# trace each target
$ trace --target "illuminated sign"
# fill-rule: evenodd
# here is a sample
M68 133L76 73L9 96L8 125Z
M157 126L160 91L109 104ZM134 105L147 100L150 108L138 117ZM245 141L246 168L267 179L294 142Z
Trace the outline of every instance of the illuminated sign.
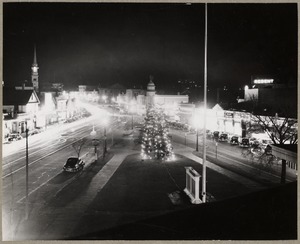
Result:
M255 79L254 82L254 84L272 84L274 80L272 79Z

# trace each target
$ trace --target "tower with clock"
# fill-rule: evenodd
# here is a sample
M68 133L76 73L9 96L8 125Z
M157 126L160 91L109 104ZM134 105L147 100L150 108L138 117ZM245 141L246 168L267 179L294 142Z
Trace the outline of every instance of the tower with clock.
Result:
M31 79L34 90L37 92L39 91L39 85L38 76L39 78L38 71L39 67L38 67L36 55L36 48L34 45L34 58L33 63L31 68L32 70Z

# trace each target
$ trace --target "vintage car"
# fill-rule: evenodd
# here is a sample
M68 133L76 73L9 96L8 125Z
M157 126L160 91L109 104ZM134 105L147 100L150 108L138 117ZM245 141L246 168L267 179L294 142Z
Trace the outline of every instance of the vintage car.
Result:
M239 146L242 147L250 147L250 142L249 138L242 138L240 143Z
M77 157L69 157L67 161L63 167L63 170L67 172L76 172L82 170L85 164L82 159L81 159Z
M233 145L238 145L239 144L238 137L239 136L232 136L230 140L230 144Z
M221 133L219 137L219 141L222 142L228 141L228 134L226 133Z
M18 133L14 133L10 134L8 138L8 142L17 141L22 139L23 137Z

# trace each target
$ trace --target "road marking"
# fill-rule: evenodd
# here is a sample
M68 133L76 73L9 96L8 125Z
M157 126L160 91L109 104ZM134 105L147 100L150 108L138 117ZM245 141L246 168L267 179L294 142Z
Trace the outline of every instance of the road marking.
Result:
M38 187L33 190L29 192L28 197L33 193L35 192L46 184L51 180L57 176L59 174L57 174L55 175L42 184L38 186ZM23 197L16 202L19 203L20 203L27 197L25 196ZM89 152L86 152L88 153L86 153L81 157L85 157ZM69 183L68 181L67 186ZM44 171L43 175L45 173Z
M38 190L38 189L42 187L46 184L51 180L57 176L59 174L57 174L55 175L49 179L47 179L49 180L40 185L36 188L30 192L29 191L28 197L33 193ZM22 197L19 201L18 199L17 203L20 203L27 197L26 196Z
M24 156L4 165L3 164L3 169L5 169L11 165L12 164L18 161L26 158L26 156ZM56 144L52 145L54 144L45 147L41 149L30 154L28 155L31 156L45 149L53 146L58 144L57 140L56 143ZM78 131L76 135L76 136L86 131L82 130L84 131ZM64 143L67 140L65 139L62 140L66 140L65 141L60 141L60 143ZM45 158L43 157L39 159L38 158L35 162L39 160ZM84 137L79 137L81 138L77 140L79 140L85 137L87 136L84 136ZM75 142L74 140L72 143L68 145L68 146ZM57 150L52 153L54 153L60 150ZM66 148L64 147L60 148L62 149ZM11 173L17 172L15 171ZM5 176L1 178L7 177ZM60 140L63 139L61 138L60 138Z
M51 155L63 149L68 147L74 143L73 141L72 143L68 144L63 147L49 153L38 159L33 161L34 162L32 162L27 165L31 165ZM13 171L6 175L2 176L2 180L3 179L7 177L10 176L15 173L21 170L27 166L23 166L19 168L18 169ZM78 141L88 136L85 136L80 138L76 141Z
M65 137L64 139L60 138L60 139L54 141L55 143L54 145L54 143L50 145L46 146L39 150L33 152L28 155L31 156L40 152L41 151L54 146L60 143L64 143L66 141ZM14 163L18 161L26 158L26 156L22 156L24 157L21 157L4 165L3 166L3 167L7 167ZM86 131L79 131L79 130L74 133L73 131L73 137L78 135ZM41 144L37 142L39 141L35 141L31 147L36 146L35 144L41 145ZM11 153L8 155L3 156L3 158L7 156L9 156L13 153ZM25 150L25 147L22 147L21 150ZM82 127L79 128L82 129Z

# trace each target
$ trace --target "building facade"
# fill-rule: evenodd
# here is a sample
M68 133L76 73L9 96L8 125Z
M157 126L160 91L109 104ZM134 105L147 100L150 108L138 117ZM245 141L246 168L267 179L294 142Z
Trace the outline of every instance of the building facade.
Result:
M153 77L150 75L150 80L147 86L147 90L139 89L127 89L125 94L119 94L116 101L120 106L131 112L135 112L139 114L145 114L146 108L153 105L158 106L162 108L169 113L171 113L171 110L178 110L178 107L183 104L187 104L189 101L189 95L160 95L156 94L156 90L155 85L153 81Z

